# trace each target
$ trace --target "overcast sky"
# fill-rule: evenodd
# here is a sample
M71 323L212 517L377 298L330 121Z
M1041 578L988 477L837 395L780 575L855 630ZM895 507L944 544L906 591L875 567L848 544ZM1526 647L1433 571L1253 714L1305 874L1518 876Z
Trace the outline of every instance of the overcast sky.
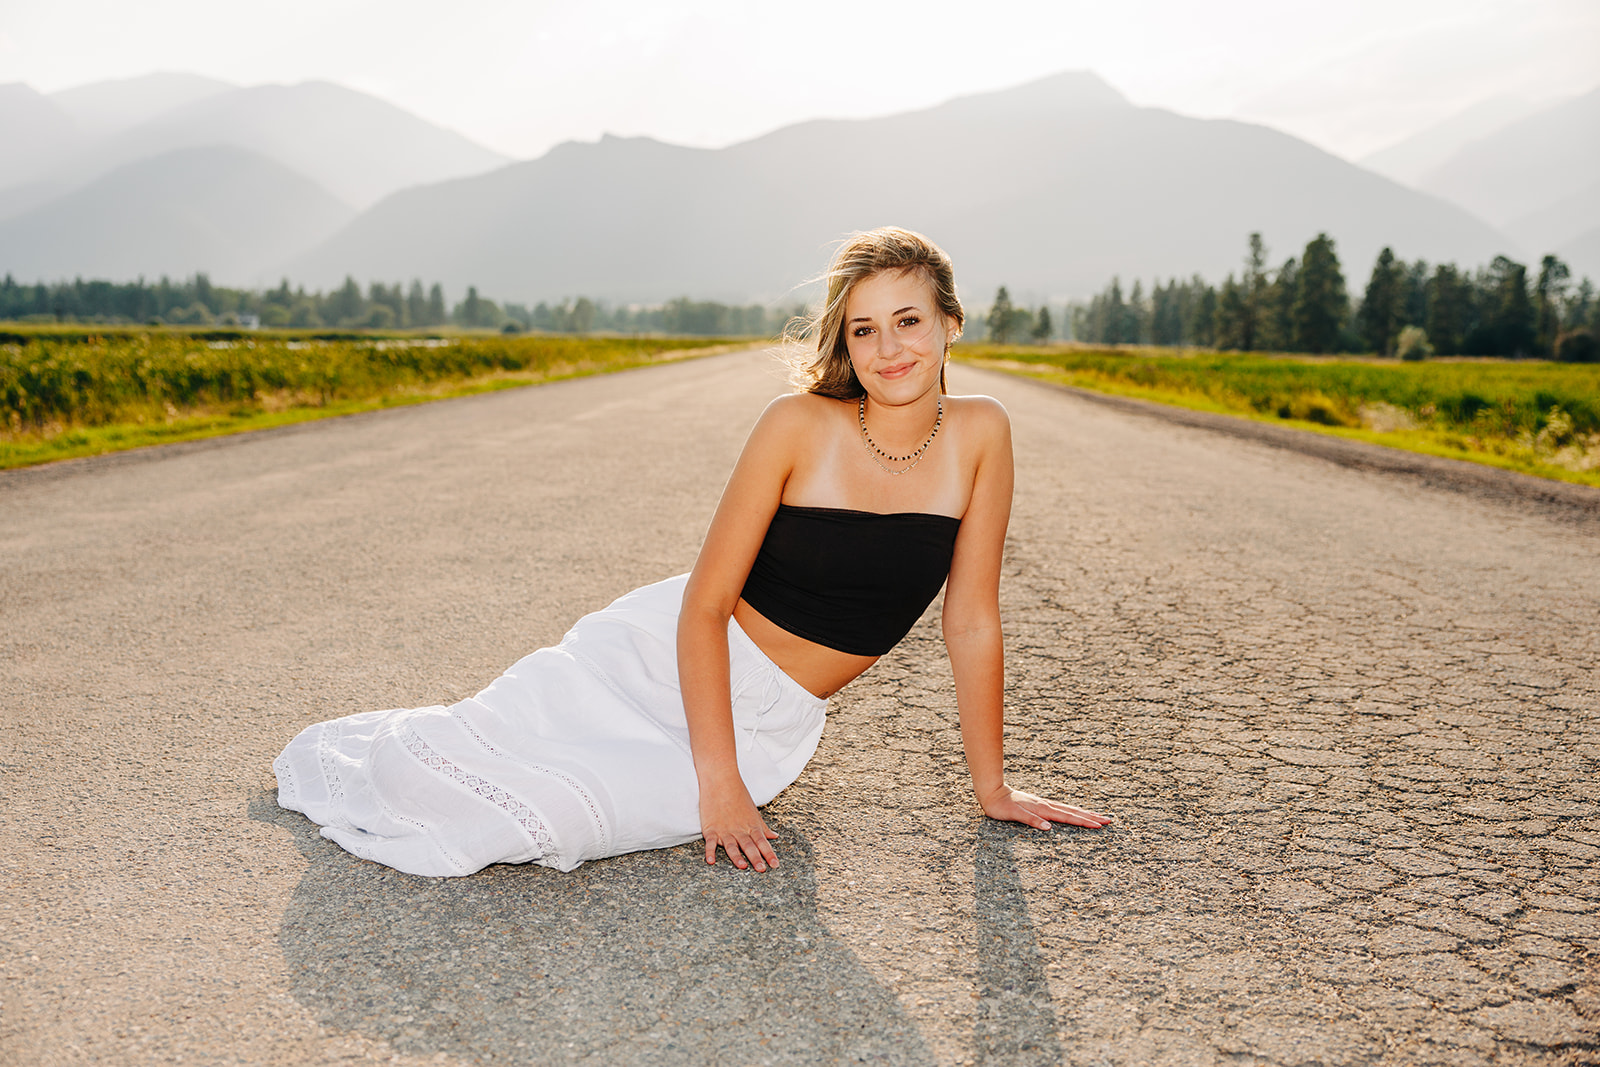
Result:
M163 70L193 72L244 84L325 79L368 91L514 157L530 158L565 140L642 134L682 144L720 147L807 118L882 115L1069 69L1093 69L1138 103L1206 117L1234 117L1273 125L1353 160L1491 96L1509 94L1540 100L1570 96L1600 83L1600 2L1593 0L1037 0L895 3L823 0L800 4L623 0L555 3L496 0L139 0L0 0L0 83L22 81L43 92Z

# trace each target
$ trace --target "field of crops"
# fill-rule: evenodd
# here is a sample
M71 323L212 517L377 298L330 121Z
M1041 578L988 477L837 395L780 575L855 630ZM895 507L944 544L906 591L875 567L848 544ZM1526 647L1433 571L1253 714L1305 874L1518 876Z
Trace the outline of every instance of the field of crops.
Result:
M375 408L681 358L707 349L709 341L691 338L633 338L468 334L436 336L124 329L0 327L0 469L148 444L196 438Z
M1371 359L1361 360L1147 349L968 345L956 350L964 360L1101 392L1286 423L1417 451L1474 461L1570 481L1600 486L1600 365L1498 360L1432 360L1414 363Z

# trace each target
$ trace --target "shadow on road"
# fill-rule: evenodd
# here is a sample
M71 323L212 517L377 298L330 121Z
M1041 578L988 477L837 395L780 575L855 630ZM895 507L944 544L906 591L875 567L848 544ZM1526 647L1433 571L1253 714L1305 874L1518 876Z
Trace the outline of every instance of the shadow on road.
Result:
M565 874L534 866L498 866L461 879L413 877L351 856L320 837L308 819L279 808L270 790L250 802L250 817L290 832L310 865L288 908L279 938L296 999L327 1026L363 1033L410 1054L444 1053L470 1062L743 1063L866 1062L920 1064L934 1059L898 1001L817 918L812 851L802 835L780 825L783 867L763 877L705 865L696 845L607 859Z
M1012 844L1017 835L1034 831L985 820L977 844L974 873L979 1001L972 1039L974 1061L979 1064L1000 1063L1058 1064L1065 1061L1057 1036L1057 1022L1036 931L1023 889Z

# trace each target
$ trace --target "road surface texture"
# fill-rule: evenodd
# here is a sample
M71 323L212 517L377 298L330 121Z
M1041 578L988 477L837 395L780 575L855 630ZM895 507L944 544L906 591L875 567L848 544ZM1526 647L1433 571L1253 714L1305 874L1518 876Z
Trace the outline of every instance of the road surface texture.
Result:
M785 865L767 877L704 865L695 846L592 863L571 874L505 865L453 881L407 876L346 855L275 803L269 761L303 724L359 710L455 701L613 595L688 567L742 437L782 381L762 355L738 354L0 475L0 1062L735 1064L1583 1064L1600 1060L1600 493L1550 504L1376 470L1090 402L1052 387L958 367L952 387L1000 396L1014 418L1019 478L1003 591L1009 653L1011 779L1117 815L1109 830L1039 832L984 821L967 786L935 606L901 647L835 700L820 752L798 783L770 806Z

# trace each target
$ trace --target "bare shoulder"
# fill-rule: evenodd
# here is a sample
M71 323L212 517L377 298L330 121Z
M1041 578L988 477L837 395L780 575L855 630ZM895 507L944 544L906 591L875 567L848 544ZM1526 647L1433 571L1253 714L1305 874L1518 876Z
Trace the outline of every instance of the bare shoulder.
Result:
M802 449L827 427L829 418L837 418L838 401L808 393L795 393L780 396L769 402L750 434L750 444L762 449L780 449L786 452Z
M770 402L760 418L762 422L774 422L791 428L830 417L839 407L840 401L806 392L799 392L779 396Z
M986 443L1002 444L1010 440L1010 422L1008 413L1002 404L994 398L986 395L947 396L946 401L952 414L960 418L965 432L973 437Z

